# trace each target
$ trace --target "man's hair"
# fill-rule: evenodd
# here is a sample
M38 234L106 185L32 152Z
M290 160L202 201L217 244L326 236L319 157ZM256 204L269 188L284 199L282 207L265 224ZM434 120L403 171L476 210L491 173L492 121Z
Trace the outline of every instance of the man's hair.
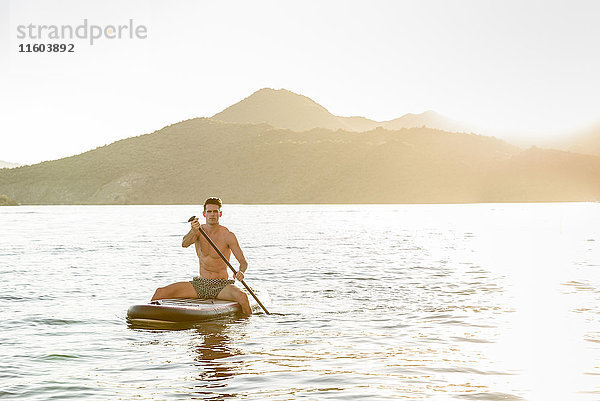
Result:
M222 202L220 198L216 197L209 197L204 203L204 211L206 211L206 206L210 204L212 204L217 205L220 210L222 206Z

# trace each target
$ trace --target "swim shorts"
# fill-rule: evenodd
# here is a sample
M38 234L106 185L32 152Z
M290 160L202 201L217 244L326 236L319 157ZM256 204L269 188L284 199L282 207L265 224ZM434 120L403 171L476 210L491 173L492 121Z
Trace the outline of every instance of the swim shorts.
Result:
M219 279L211 279L196 277L194 277L191 283L196 291L199 299L212 299L216 298L219 293L229 284L234 284L235 280Z

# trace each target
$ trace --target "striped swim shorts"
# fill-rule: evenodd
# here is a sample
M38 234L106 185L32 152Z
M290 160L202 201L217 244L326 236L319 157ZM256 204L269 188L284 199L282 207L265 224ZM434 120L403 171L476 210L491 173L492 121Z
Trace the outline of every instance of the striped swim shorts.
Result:
M199 299L212 299L216 298L219 293L229 284L234 284L235 280L219 279L211 279L196 277L194 277L191 283L196 291Z

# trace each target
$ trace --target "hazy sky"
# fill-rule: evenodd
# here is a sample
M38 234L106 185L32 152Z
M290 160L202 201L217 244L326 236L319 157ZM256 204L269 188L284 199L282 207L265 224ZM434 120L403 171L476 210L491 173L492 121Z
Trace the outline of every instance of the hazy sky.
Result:
M410 112L417 113L432 109L453 118L499 132L518 132L518 138L541 139L600 120L600 1L451 1L447 0L381 1L109 1L56 1L0 0L1 29L0 100L1 119L0 160L29 163L72 155L122 138L148 133L184 119L212 115L263 87L282 88L306 95L338 115L361 115L377 120L389 120ZM84 39L44 41L48 43L75 43L75 54L18 53L18 45L41 41L17 39L17 25L81 25L86 17L89 23L101 26L127 24L130 20L147 27L147 39L100 40L92 46Z

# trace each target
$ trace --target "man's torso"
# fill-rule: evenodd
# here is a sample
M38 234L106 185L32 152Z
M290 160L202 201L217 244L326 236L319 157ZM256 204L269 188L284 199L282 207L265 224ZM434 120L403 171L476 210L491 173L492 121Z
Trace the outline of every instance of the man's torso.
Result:
M228 274L227 265L201 233L195 244L196 252L199 258L200 274L200 278L223 279L228 279ZM207 225L202 225L202 229L204 230L219 249L224 256L229 260L231 252L228 242L229 231L226 227L218 225L216 229L209 231Z

